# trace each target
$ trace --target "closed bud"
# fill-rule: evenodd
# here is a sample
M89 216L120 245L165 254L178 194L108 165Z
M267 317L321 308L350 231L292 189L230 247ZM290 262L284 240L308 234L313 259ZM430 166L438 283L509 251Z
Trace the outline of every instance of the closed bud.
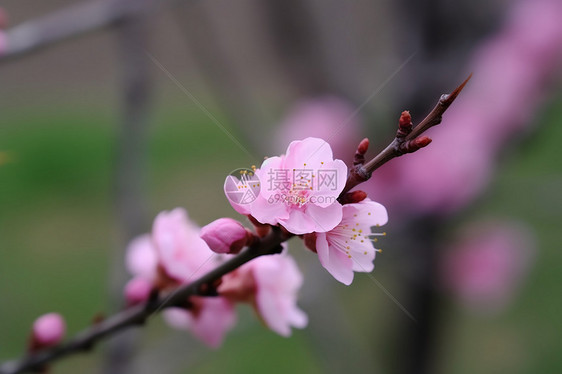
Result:
M56 313L49 313L38 318L33 324L31 342L31 350L36 350L56 345L63 339L66 329L66 325L64 320L60 314Z
M145 302L149 297L153 287L152 283L145 279L141 277L137 277L132 279L126 284L124 292L126 301L128 306L133 306Z
M230 218L220 218L203 227L200 233L201 238L205 241L211 250L217 253L237 253L248 243L248 239L251 238L251 235L242 224L235 220Z

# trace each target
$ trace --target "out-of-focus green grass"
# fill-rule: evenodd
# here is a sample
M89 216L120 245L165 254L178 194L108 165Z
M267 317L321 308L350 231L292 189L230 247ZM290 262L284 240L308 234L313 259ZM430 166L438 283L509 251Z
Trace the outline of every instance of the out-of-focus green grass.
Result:
M9 110L2 114L0 133L0 152L8 156L0 170L0 360L18 356L25 345L30 324L39 314L59 310L67 319L69 332L73 333L84 327L95 314L116 307L107 305L107 280L110 252L119 246L119 234L113 206L112 187L113 163L118 129L114 124L118 120L108 111L68 107L45 111L30 108ZM457 314L446 321L444 337L448 341L442 358L446 372L528 373L562 371L560 358L562 327L558 317L562 307L559 289L562 276L559 270L562 259L559 224L562 220L560 159L558 142L562 137L562 107L553 105L543 117L541 131L523 144L519 152L506 159L491 190L470 216L476 220L481 214L513 217L528 221L537 232L539 248L536 265L512 308L502 315L494 317L477 317L456 309ZM150 128L147 179L147 196L150 212L154 215L161 210L183 205L198 223L203 224L223 214L234 216L222 193L222 183L228 171L253 164L203 113L173 106L154 114L154 125ZM251 327L236 331L230 335L223 350L206 354L188 369L190 373L230 372L237 373L253 371L309 373L322 371L321 357L314 353L305 331L288 340L276 336L262 327L257 320L250 319ZM357 283L345 290L344 300L352 326L360 332L363 325L375 330L385 326L384 321L374 321L374 316L362 309L365 289L373 287L361 277ZM82 372L96 372L95 356L86 355L57 364L55 372L74 373L77 364ZM169 332L159 324L149 327L148 336L164 337ZM335 342L343 350L352 349L354 342ZM383 278L387 275L380 266L377 270Z

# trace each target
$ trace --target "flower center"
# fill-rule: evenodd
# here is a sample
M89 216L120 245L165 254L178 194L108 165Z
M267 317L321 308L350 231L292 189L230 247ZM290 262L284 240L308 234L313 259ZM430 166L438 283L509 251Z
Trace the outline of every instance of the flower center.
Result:
M286 204L291 206L300 208L304 206L305 204L309 202L310 195L309 191L301 189L296 189L293 187L285 194L285 200Z

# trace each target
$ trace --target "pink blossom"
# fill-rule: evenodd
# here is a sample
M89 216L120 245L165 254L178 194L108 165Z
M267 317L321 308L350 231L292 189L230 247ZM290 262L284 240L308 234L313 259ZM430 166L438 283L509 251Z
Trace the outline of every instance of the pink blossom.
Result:
M126 251L125 263L128 271L132 274L148 281L155 282L157 277L157 271L158 259L155 247L149 234L145 234L133 239L129 244Z
M168 212L161 212L156 218L153 225L152 235L152 239L158 258L158 262L166 274L173 279L181 283L188 283L196 279L212 269L217 264L213 260L214 254L200 237L199 234L200 229L188 219L187 212L183 209L177 208Z
M217 253L238 253L246 244L248 240L248 232L240 222L230 218L220 218L203 227L201 230L201 238L206 242L210 249Z
M251 215L259 222L275 225L280 224L293 234L303 234L313 232L324 232L332 229L341 221L342 213L342 207L337 198L344 187L347 176L347 166L340 160L334 160L330 145L320 138L307 138L301 141L294 141L289 145L286 155L266 159L256 174L259 178L261 185L260 194L250 206Z
M163 211L156 217L151 234L142 236L132 241L127 250L126 263L129 270L135 277L126 285L125 294L127 301L130 305L146 301L151 291L155 287L163 291L181 284L186 284L198 278L214 268L221 260L207 245L199 236L200 229L189 219L185 209L177 208L171 211ZM206 298L200 297L191 297L188 301L190 309L175 308L164 312L165 320L174 327L190 330L207 344L214 347L220 345L226 332L233 327L236 317L233 307L230 302L221 297Z
M382 205L367 199L359 203L347 204L343 206L343 217L341 222L331 231L323 233L316 233L315 249L322 265L334 278L344 284L348 285L352 283L354 276L354 272L370 272L374 269L375 249L372 242L377 240L372 238L371 227L385 225L388 219L386 210Z
M66 329L66 325L64 320L60 314L56 313L50 313L41 316L33 323L32 340L32 345L37 349L52 346L58 344L64 337Z
M125 287L125 298L129 306L136 305L144 302L148 299L151 292L153 288L153 284L145 278L141 277L135 277L128 282Z
M516 225L500 224L490 222L485 225L480 225L467 229L466 233L447 251L443 261L443 284L454 293L463 304L471 309L485 311L499 311L512 300L520 283L527 273L535 251L533 241L525 228Z
M257 313L267 326L272 330L283 336L289 336L291 332L291 327L304 328L308 322L306 314L296 305L298 292L303 282L303 277L293 258L284 253L279 255L262 256L242 266L234 272L223 277L223 281L218 290L221 295L233 301L241 302L248 302L252 304Z
M219 347L223 342L225 335L236 323L236 316L233 305L227 300L221 297L191 297L190 301L193 305L192 309L188 310L177 308L171 308L163 312L164 320L171 326L178 329L190 331L209 346L215 348Z

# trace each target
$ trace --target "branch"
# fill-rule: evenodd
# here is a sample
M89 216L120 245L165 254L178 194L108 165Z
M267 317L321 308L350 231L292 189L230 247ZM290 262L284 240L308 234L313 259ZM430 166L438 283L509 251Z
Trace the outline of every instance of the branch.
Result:
M194 295L209 296L209 291L221 277L259 256L280 253L282 249L280 244L294 236L278 226L271 226L270 232L264 237L254 237L255 241L243 252L191 283L179 287L165 298L155 296L155 300L149 300L146 304L129 308L104 321L95 324L60 346L50 349L33 353L20 360L6 363L0 367L0 374L14 374L26 371L41 369L46 364L71 354L91 349L96 343L102 339L127 328L144 324L150 316L166 308L184 306L189 297ZM339 198L340 202L346 202L359 201L365 198L364 194L357 191L349 193L352 188L369 179L373 171L391 159L406 153L412 153L429 144L431 140L427 137L419 136L429 128L440 123L443 114L456 98L470 78L470 76L450 94L441 96L436 106L430 113L415 129L412 125L410 114L406 111L400 116L399 127L395 139L381 153L365 164L365 154L368 148L369 143L366 138L359 144L351 170L346 185Z
M401 115L399 122L399 128L395 138L387 147L371 160L365 163L365 156L368 146L368 142L362 141L359 146L355 156L354 167L350 169L347 181L341 195L342 197L353 188L369 179L374 171L392 159L403 155L407 153L412 153L428 145L432 141L429 137L421 135L430 128L441 123L443 115L460 93L470 79L472 75L471 73L468 78L462 83L450 94L445 94L441 96L436 105L428 115L415 127L412 126L411 117L409 111L404 111Z
M13 374L40 369L46 364L72 354L90 350L99 341L127 328L144 324L148 318L166 308L184 305L189 296L198 295L205 295L208 288L226 274L236 269L242 265L259 256L280 253L281 249L280 244L292 237L279 228L275 226L265 238L256 238L254 243L243 252L191 283L179 287L167 297L162 297L155 301L150 301L146 304L129 308L80 332L76 336L60 346L28 355L20 360L5 363L0 368L0 374Z
M31 21L25 22L6 31L6 49L0 53L0 61L17 57L40 49L67 39L91 32L100 28L110 26L126 18L146 13L163 0L147 0L143 1L127 0L98 0L76 4Z

